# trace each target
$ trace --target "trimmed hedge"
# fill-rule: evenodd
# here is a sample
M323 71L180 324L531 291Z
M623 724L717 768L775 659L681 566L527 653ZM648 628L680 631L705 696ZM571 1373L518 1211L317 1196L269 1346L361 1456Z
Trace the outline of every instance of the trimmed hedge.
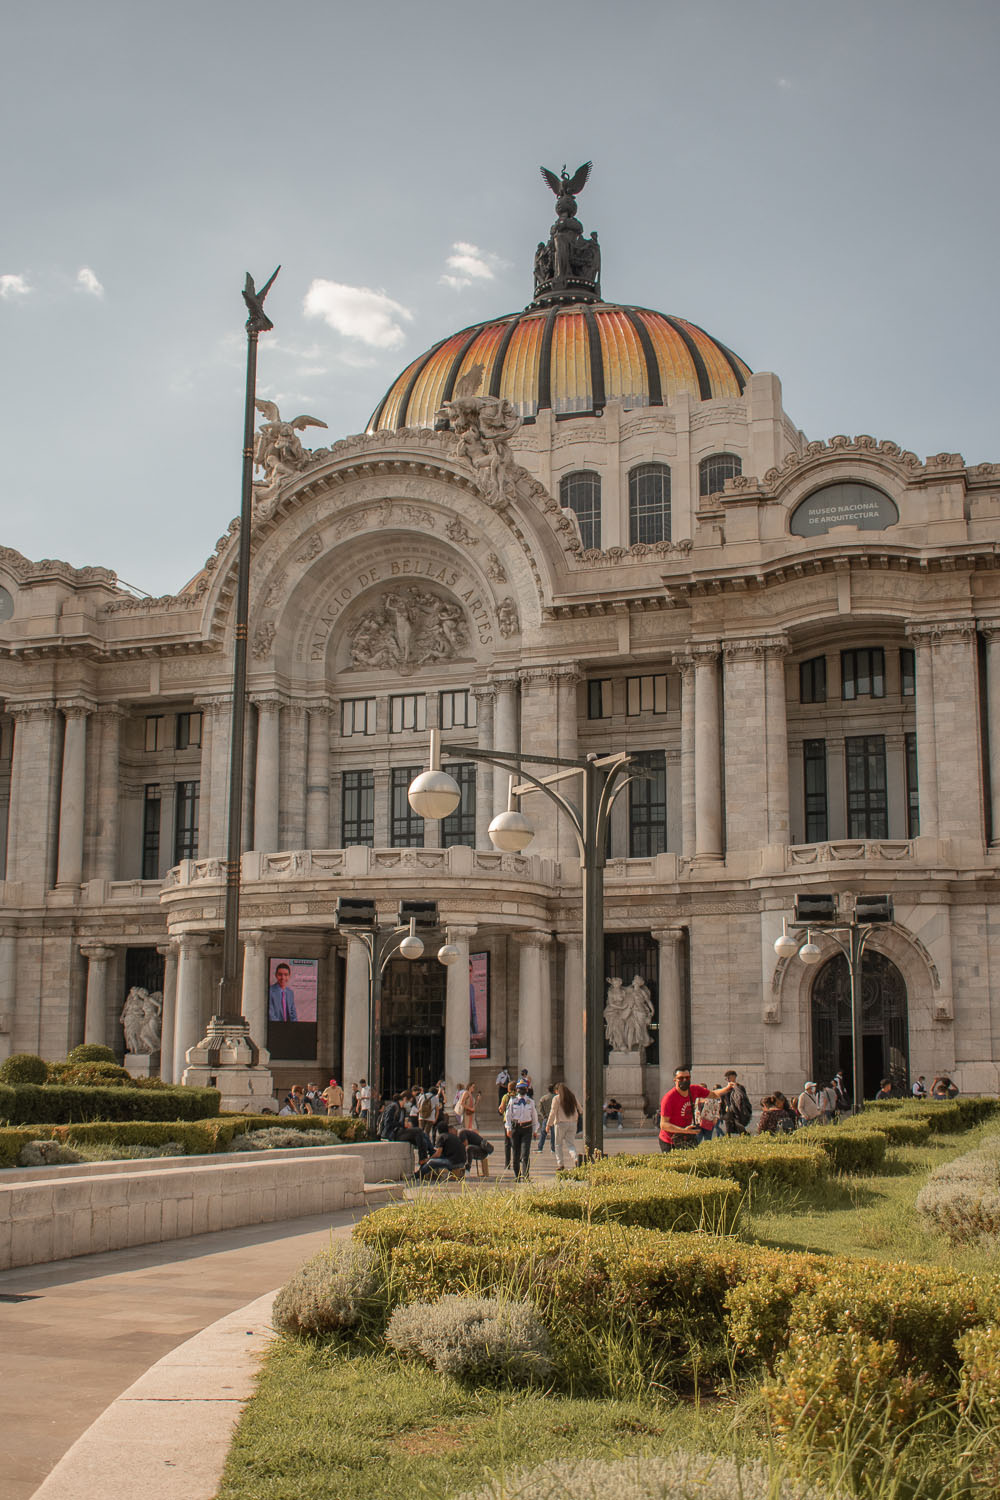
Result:
M41 1057L35 1054L15 1053L5 1059L0 1065L0 1084L15 1087L26 1084L44 1084L47 1077L47 1065Z
M11 1125L32 1124L65 1124L86 1121L133 1121L183 1119L191 1120L219 1116L219 1090L178 1087L150 1090L119 1086L106 1087L49 1085L23 1085L18 1087L0 1087L0 1121Z
M570 1180L620 1183L623 1167L656 1175L664 1173L689 1177L730 1179L745 1190L754 1183L802 1185L826 1178L829 1170L826 1154L815 1145L812 1138L799 1142L797 1138L765 1137L732 1137L701 1144L693 1149L657 1154L622 1154L583 1164L559 1175L560 1180Z
M726 1235L736 1226L743 1195L737 1182L720 1177L692 1182L690 1176L653 1170L580 1181L562 1181L552 1188L533 1189L518 1196L518 1209L559 1217L625 1224L663 1231L709 1231Z
M835 1127L836 1131L845 1135L878 1133L884 1135L890 1145L920 1145L926 1142L931 1132L929 1120L922 1116L904 1114L903 1110L877 1113L866 1109L862 1115L848 1118Z
M881 1130L858 1126L846 1131L842 1125L813 1128L808 1133L809 1143L825 1153L835 1172L858 1175L876 1175L884 1165L890 1137Z

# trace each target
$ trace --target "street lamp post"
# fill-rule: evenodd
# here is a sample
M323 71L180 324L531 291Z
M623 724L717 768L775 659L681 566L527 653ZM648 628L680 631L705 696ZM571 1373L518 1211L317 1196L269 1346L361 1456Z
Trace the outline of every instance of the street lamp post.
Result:
M526 784L514 787L512 776L507 810L498 814L489 825L489 835L496 848L514 853L524 849L535 834L530 823L515 805L515 800L534 791L543 793L567 816L575 834L580 857L583 896L582 933L584 980L584 1112L586 1152L591 1157L603 1151L604 985L604 878L608 822L615 797L629 782L620 776L630 761L626 751L598 757L594 752L581 759L453 746L447 752L449 761L477 760L518 773ZM456 781L440 768L440 732L431 730L430 768L411 783L407 798L417 815L434 820L446 817L459 805L461 794ZM579 776L582 780L578 806L552 784ZM547 776L536 776L526 769L527 764L560 768Z
M796 919L791 925L791 931L806 932L807 942L800 947L796 939L789 935L788 924L783 921L783 933L773 944L777 957L787 959L796 955L809 967L815 966L823 956L821 950L812 940L812 928L825 932L842 952L848 964L850 987L852 1059L852 1110L856 1115L864 1109L862 983L864 950L869 938L878 925L893 921L893 903L888 895L854 897L846 919L839 915L837 900L835 894L806 892L796 896L795 913Z

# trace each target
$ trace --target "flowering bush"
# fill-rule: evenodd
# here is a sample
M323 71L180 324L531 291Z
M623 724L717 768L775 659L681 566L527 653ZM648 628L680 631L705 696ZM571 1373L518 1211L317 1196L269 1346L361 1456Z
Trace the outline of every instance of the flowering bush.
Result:
M902 1373L900 1347L892 1340L880 1341L850 1328L842 1332L819 1337L801 1332L794 1334L776 1369L776 1379L762 1389L770 1419L780 1438L785 1439L793 1432L806 1433L811 1447L834 1448L842 1441L846 1430L854 1438L859 1426L878 1433L907 1427L933 1396L927 1377Z
M955 1243L1000 1234L1000 1142L994 1139L982 1147L936 1169L916 1198L916 1210Z
M402 1355L423 1359L439 1372L476 1384L503 1380L524 1384L547 1376L551 1369L549 1337L533 1306L527 1302L446 1295L434 1302L409 1303L395 1309L384 1335L388 1345Z
M736 1225L742 1197L737 1183L720 1177L694 1181L687 1176L654 1170L604 1175L581 1181L563 1181L550 1188L534 1189L518 1196L518 1209L561 1217L611 1221L665 1231L710 1230L717 1233L729 1233Z
M319 1334L351 1328L357 1324L366 1308L378 1300L380 1285L374 1253L366 1247L347 1240L338 1240L303 1265L278 1293L272 1308L272 1322L278 1330L299 1334Z

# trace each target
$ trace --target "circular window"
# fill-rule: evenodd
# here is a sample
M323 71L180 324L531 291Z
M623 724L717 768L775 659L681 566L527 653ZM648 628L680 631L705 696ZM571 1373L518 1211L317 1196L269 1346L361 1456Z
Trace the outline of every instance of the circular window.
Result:
M14 612L14 601L12 596L6 588L0 586L0 623L11 618Z
M862 530L882 530L897 524L900 512L894 502L884 491L866 483L846 482L826 486L812 493L795 508L790 521L790 533L801 536L813 536L825 533L836 527L849 526Z

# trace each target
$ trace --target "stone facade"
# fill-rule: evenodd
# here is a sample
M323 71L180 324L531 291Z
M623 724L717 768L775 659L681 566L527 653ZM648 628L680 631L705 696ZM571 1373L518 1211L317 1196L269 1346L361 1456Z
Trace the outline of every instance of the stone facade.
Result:
M892 893L896 918L869 945L885 962L868 982L866 1068L906 1077L949 1071L966 1091L1000 1084L1000 647L1000 464L967 468L958 455L916 456L866 436L809 443L784 413L776 376L754 374L739 398L697 400L683 390L657 407L610 401L596 414L535 413L509 442L513 461L490 491L446 432L414 427L344 438L258 490L253 542L243 907L244 1009L257 1040L267 1044L269 963L278 957L316 962L317 1012L309 1056L271 1058L277 1081L361 1077L367 1064L367 981L361 948L332 927L338 895L370 895L388 920L400 898L434 899L462 959L448 974L433 961L393 971L384 1056L389 1086L444 1072L451 1088L470 1073L486 1087L503 1062L582 1085L580 878L572 829L550 804L525 798L537 837L523 856L495 852L485 830L507 795L506 774L479 765L463 819L421 826L406 812L405 784L426 762L427 729L440 725L445 749L463 744L564 756L628 749L648 772L619 798L612 821L606 891L609 975L642 966L656 1006L655 1042L643 1058L647 1099L687 1057L708 1084L734 1064L752 1091L792 1087L844 1061L842 1016L824 1014L812 991L824 969L776 961L772 944L801 889ZM0 1049L58 1057L83 1038L124 1047L118 1018L131 985L163 990L162 1077L178 1078L212 1011L220 969L237 526L234 522L183 595L141 600L121 590L112 574L0 551L0 581L15 601L0 629ZM669 469L669 500L656 541L636 541L630 477L643 465ZM488 954L489 1029L485 1055L469 1062L466 955ZM600 477L601 547L586 547L560 482L582 471ZM702 463L721 454L739 462L720 490L702 494ZM899 519L871 530L860 485L888 498Z

